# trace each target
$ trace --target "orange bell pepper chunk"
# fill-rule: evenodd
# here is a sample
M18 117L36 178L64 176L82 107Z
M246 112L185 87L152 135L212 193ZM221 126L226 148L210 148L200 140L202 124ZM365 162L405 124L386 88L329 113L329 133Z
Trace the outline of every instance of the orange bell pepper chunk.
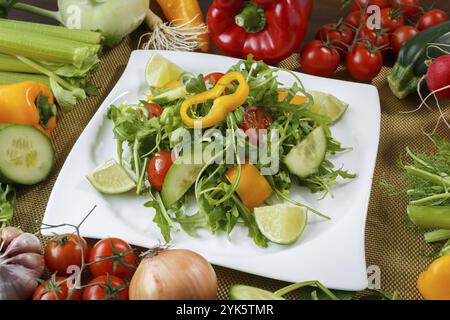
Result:
M296 94L290 102L291 104L296 105L300 105L305 103L308 102L308 98L304 96L297 95ZM279 94L278 98L280 102L284 100L288 96L288 92L286 91L280 91Z
M419 276L417 284L418 288L424 299L429 300L450 300L450 255L448 255L435 260L428 268L428 269Z

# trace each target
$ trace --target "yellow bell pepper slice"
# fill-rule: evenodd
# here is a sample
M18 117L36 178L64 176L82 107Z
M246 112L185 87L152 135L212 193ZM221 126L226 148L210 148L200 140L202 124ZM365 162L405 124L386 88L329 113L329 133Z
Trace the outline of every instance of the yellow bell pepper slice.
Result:
M428 269L419 276L417 284L418 288L424 299L429 300L450 300L450 255L448 255L435 260L428 268Z
M243 164L241 167L241 172L239 184L237 190L239 196L246 208L248 208L250 212L253 212L255 208L259 207L272 195L273 191L270 185L254 164ZM238 169L233 168L227 171L226 176L229 182L233 184L238 180Z
M307 102L308 102L308 98L304 96L297 95L296 94L290 102L291 104L296 105L301 105ZM288 95L288 92L286 91L280 91L278 97L279 101L281 102L285 100Z
M235 110L244 104L248 97L250 89L247 82L241 73L237 72L230 72L222 77L212 89L208 91L187 98L183 103L180 109L180 114L183 122L187 127L192 128L198 127L205 128L209 128L214 126L224 120L229 113ZM211 100L214 100L213 105L210 111L206 116L197 118L192 118L188 112L194 106ZM231 94L222 96L227 87L234 82L238 82L235 92Z

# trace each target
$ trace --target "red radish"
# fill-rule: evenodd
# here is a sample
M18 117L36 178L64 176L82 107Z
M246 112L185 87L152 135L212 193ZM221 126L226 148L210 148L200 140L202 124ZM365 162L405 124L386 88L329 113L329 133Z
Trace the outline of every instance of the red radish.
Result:
M436 91L435 94L438 98L446 99L450 99L450 54L439 57L434 60L429 67L426 78L427 83L428 87L432 92ZM443 88L447 88L440 91L437 91Z

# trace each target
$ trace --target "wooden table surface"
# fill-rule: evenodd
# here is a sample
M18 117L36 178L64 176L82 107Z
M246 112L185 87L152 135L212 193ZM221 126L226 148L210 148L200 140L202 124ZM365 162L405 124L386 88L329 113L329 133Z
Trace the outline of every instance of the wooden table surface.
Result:
M342 16L350 10L347 8L341 10L341 0L314 0L314 7L313 14L310 20L306 39L312 39L319 28L323 24L336 21ZM47 19L26 13L17 11L13 11L9 18L28 20L31 21L51 23L55 23L55 22ZM55 10L57 9L57 0L24 0L23 2L39 6L45 8ZM435 7L440 8L449 13L450 13L450 0L423 0L422 3L429 4L435 3ZM213 0L199 0L199 1L205 14ZM151 1L156 13L161 14L155 1ZM217 49L213 47L211 51L218 53Z

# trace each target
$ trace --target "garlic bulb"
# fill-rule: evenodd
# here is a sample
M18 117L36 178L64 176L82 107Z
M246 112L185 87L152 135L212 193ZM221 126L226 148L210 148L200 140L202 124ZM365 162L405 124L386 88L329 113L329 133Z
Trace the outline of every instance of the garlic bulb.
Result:
M0 230L0 300L23 300L28 298L32 295L38 284L38 279L42 276L45 266L44 259L41 253L42 246L37 237L29 233L24 233L18 228L9 227Z

